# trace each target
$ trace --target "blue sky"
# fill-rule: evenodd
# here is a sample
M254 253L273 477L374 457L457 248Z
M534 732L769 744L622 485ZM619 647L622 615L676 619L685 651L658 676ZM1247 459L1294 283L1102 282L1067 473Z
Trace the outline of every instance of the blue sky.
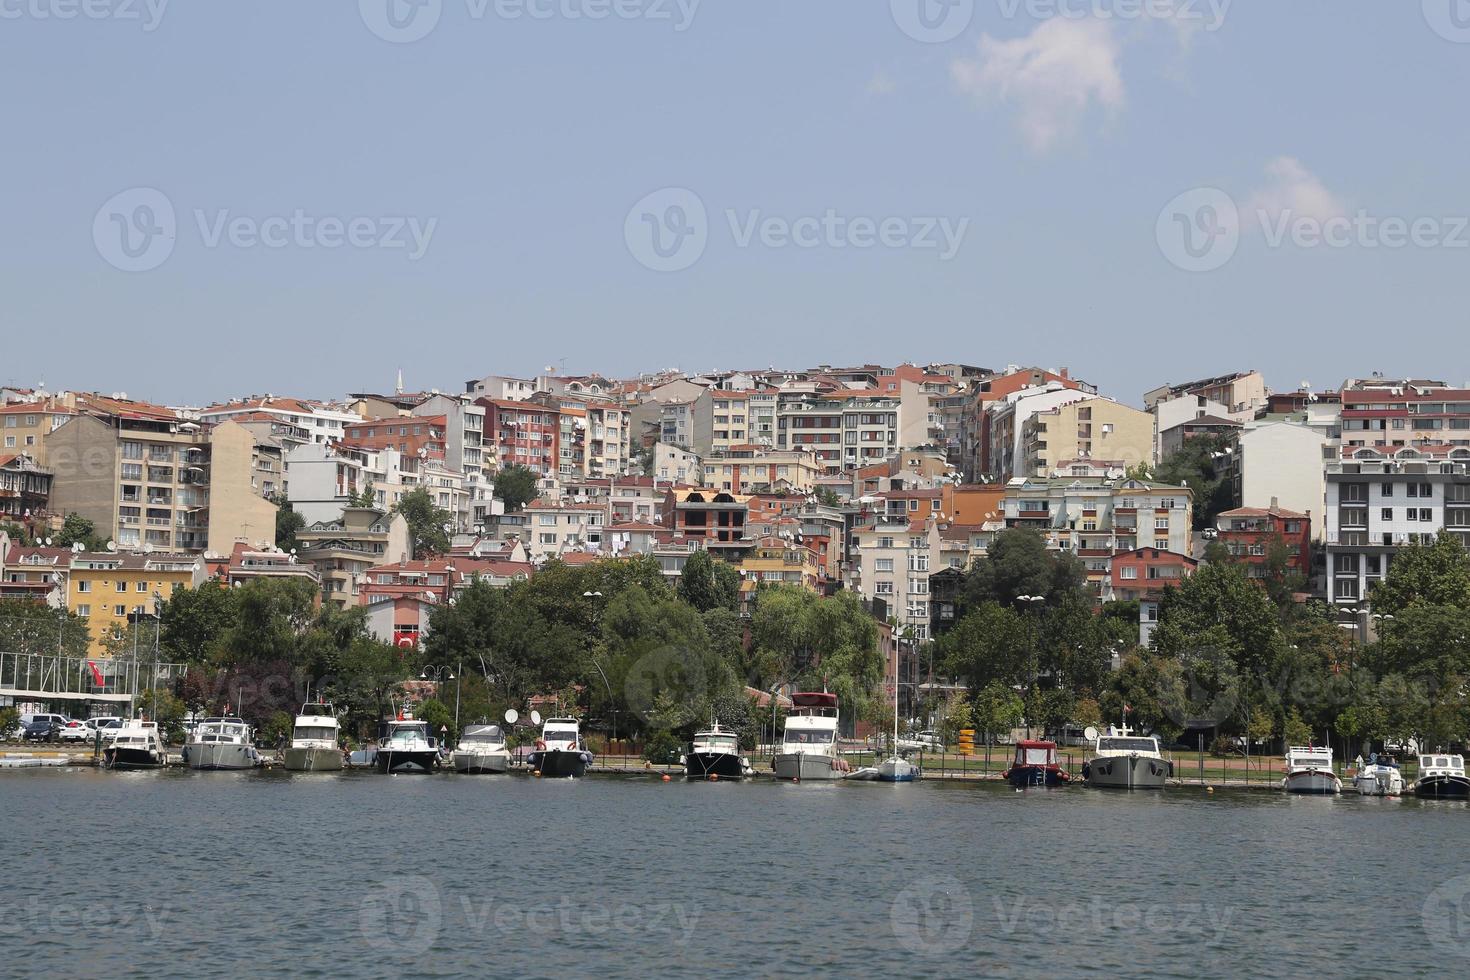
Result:
M1455 219L1470 213L1463 97L1470 70L1470 1L1229 3L1217 24L1210 4L1129 0L976 0L928 10L950 41L910 37L914 0L702 0L618 0L624 16L592 17L612 0L546 0L546 17L507 17L477 0L440 0L431 31L408 44L384 39L386 0L167 4L154 24L145 0L93 0L92 15L61 19L74 0L0 0L0 76L6 87L0 155L5 233L0 236L0 378L183 402L261 391L321 396L390 386L400 366L410 387L457 389L465 378L565 363L567 372L915 360L1064 365L1130 403L1155 384L1255 366L1279 389L1384 370L1470 381L1464 350L1470 236ZM666 224L690 191L704 212L698 256L678 272L649 269L637 230ZM1328 247L1297 228L1360 216L1425 224L1416 242L1389 248L1372 228ZM173 235L134 272L115 247L128 224L158 230L158 194L174 214ZM1170 229L1229 242L1192 272ZM952 254L924 245L942 224L964 232ZM864 247L861 226L887 224L889 241ZM356 218L357 242L327 247ZM829 213L840 230L808 234ZM1239 214L1218 215L1219 193Z

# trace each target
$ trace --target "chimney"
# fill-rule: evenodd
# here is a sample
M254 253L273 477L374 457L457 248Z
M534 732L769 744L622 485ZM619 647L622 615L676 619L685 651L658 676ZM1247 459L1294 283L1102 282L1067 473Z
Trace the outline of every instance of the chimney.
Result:
M1279 500L1277 496L1272 496L1270 504L1270 510L1275 511L1279 509Z

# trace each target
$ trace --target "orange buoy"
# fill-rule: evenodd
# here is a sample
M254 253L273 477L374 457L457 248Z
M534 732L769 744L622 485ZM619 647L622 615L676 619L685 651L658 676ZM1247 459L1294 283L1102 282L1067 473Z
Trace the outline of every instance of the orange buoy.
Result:
M537 770L533 772L533 776L539 778L542 776L541 771Z
M719 777L718 774L712 773L708 775L708 780L712 782L718 781Z
M661 778L663 782L667 782L671 781L671 777L667 774L663 774Z

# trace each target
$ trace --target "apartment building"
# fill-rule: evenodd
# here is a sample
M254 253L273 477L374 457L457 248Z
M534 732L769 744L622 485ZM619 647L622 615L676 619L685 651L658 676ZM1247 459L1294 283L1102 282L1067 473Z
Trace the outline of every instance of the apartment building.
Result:
M788 585L795 586L820 594L822 590L822 573L816 552L804 543L794 540L794 536L767 535L757 538L752 548L739 562L741 600L742 608L749 612L756 590L763 585Z
M1316 517L1311 526L1313 540L1322 541L1325 528L1322 521L1325 496L1324 460L1337 459L1336 439L1341 430L1331 425L1312 425L1301 415L1301 420L1268 418L1245 424L1237 439L1238 467L1240 475L1240 501L1243 507L1269 508L1274 500L1283 508Z
M28 453L0 453L0 521L34 526L49 513L53 474L39 465Z
M1340 420L1342 445L1348 448L1362 447L1387 448L1420 445L1470 446L1470 389L1450 387L1442 381L1422 380L1391 380L1375 377L1345 381L1340 390L1341 403Z
M901 398L862 391L841 391L828 394L782 391L776 410L776 449L811 450L824 470L837 473L881 461L899 449Z
M528 399L539 390L536 380L504 376L490 376L465 382L465 391L477 399L488 399L502 401L520 401Z
M703 489L673 488L666 491L659 523L677 537L681 537L694 546L708 549L711 554L729 561L736 561L753 546L753 541L746 536L745 528L749 513L749 497L719 490Z
M1263 577L1269 553L1274 541L1279 538L1287 549L1289 568L1307 577L1311 571L1311 521L1310 514L1283 509L1274 499L1267 508L1241 507L1219 513L1217 520L1217 538L1237 560L1247 565L1251 577Z
M749 401L749 392L710 388L702 392L689 406L690 441L687 448L702 456L726 452L735 446L752 443Z
M64 607L68 590L67 584L73 552L70 548L38 547L25 547L12 540L0 530L0 600L15 599L46 603L56 608Z
M369 568L391 562L406 561L412 557L412 547L407 522L401 515L391 514L372 508L348 507L339 510L338 516L332 519L314 522L297 532L298 559L313 566L320 576L323 599L344 607L357 604L364 575Z
M361 421L361 417L344 406L335 406L321 402L266 394L209 406L199 412L199 420L204 423L218 423L246 415L273 417L288 425L304 429L312 442L325 443L341 438L346 427Z
M697 397L686 400L667 400L657 403L658 440L665 443L694 450L694 418L693 407Z
M1347 606L1368 598L1372 586L1386 575L1390 561L1400 548L1410 544L1431 542L1442 529L1448 529L1470 546L1470 446L1420 445L1409 447L1342 447L1339 458L1326 462L1326 564L1330 599Z
M1049 382L1043 385L1025 387L1003 395L987 403L984 410L981 446L981 472L996 482L1004 482L1015 476L1035 474L1029 469L1028 446L1028 426L1038 414L1072 403L1092 398L1090 393L1060 382Z
M1237 438L1243 427L1242 423L1233 419L1207 414L1184 420L1159 432L1157 442L1158 459L1162 460L1182 448L1189 441L1196 438L1205 437L1232 439Z
M1160 604L1165 589L1177 586L1197 569L1198 561L1186 555L1158 548L1142 548L1117 554L1113 557L1110 574L1104 596L1109 601L1139 601L1139 645L1147 646L1158 621Z
M524 543L531 560L536 563L574 551L602 551L603 533L609 522L606 507L601 503L568 501L552 502L538 499L528 504L523 512L527 520Z
M556 491L542 495L545 500L569 500L580 503L595 503L605 508L609 523L631 521L653 521L661 509L665 491L673 481L638 475L614 477L586 477L566 480Z
M454 511L457 526L463 528L481 528L493 514L494 504L492 475L496 461L493 451L487 454L485 436L486 410L467 396L432 394L412 409L413 417L443 418L444 440L444 468L462 476L461 488L463 492Z
M1219 414L1245 421L1267 407L1270 392L1259 372L1252 370L1199 379L1179 384L1165 385L1145 393L1144 406L1152 412L1161 404L1183 398L1190 399L1199 407L1204 407L1208 413Z
M989 409L992 405L1028 388L1045 388L1053 385L1095 395L1094 387L1071 377L1065 368L1058 371L1010 366L1003 373L989 377L971 379L958 404L953 403L954 394L943 399L942 414L945 419L946 446L949 453L957 441L958 459L950 458L967 482L982 482L996 473L992 447L1006 441L994 438L990 430L993 417ZM958 439L954 438L955 427L949 420L958 416Z
M78 414L48 435L50 459L57 474L50 507L59 514L76 513L92 521L100 534L115 541L121 551L147 546L160 550L205 551L228 555L237 539L255 540L273 538L276 506L270 498L283 489L285 476L280 446L229 420L208 428L176 418L165 410L134 403L100 414Z
M259 579L300 579L320 588L320 574L312 564L298 560L297 555L281 551L272 547L260 548L243 541L235 543L233 552L224 558L215 560L205 559L206 571L229 588L238 587Z
M502 468L514 465L526 467L543 477L556 477L560 472L559 440L561 432L560 411L554 407L519 401L479 398L477 403L485 409L485 437L487 445L493 445L497 466Z
M9 403L0 405L0 455L25 453L43 467L47 463L46 438L54 430L77 413L53 400Z
M1192 493L1189 488L1126 478L1120 470L1094 466L1089 470L1081 466L1070 476L1047 478L1016 478L1007 485L1001 509L1006 528L1031 528L1043 534L1050 548L1073 552L1087 567L1089 586L1100 600L1104 594L1113 556L1146 547L1188 555L1192 549Z
M801 493L811 492L824 471L815 453L807 450L774 450L755 445L737 445L706 457L702 465L702 474L696 474L696 479L705 486L730 491L737 494L789 490Z
M660 480L681 483L700 483L704 471L700 457L692 452L674 445L658 442L653 447L654 458L653 475Z
M938 518L932 516L915 519L886 517L855 530L856 546L850 555L847 587L895 621L900 634L907 632L916 640L930 639L931 620L929 575L939 569L943 545Z
M130 614L154 615L155 602L168 599L177 587L196 588L205 580L204 564L197 554L83 552L72 555L67 582L67 609L86 619L90 634L89 655L95 657L106 654L108 639L127 635Z
M1022 425L1021 438L1024 469L1012 475L1044 476L1075 460L1098 460L1117 464L1124 469L1155 462L1153 418L1147 413L1105 398L1093 397L1056 406L1033 414Z

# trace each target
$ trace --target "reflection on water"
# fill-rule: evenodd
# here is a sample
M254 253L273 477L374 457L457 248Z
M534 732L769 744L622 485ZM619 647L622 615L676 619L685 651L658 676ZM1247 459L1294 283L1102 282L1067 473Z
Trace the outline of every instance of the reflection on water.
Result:
M1289 971L1406 976L1470 970L1470 878L1464 857L1470 826L1465 804L1181 789L1131 794L1075 788L1018 792L999 784L664 783L644 778L538 780L515 776L150 772L33 770L0 773L1 821L13 913L0 920L8 973L159 977L272 972L328 976L464 975L752 976L811 971L846 975L995 975L1228 976Z

